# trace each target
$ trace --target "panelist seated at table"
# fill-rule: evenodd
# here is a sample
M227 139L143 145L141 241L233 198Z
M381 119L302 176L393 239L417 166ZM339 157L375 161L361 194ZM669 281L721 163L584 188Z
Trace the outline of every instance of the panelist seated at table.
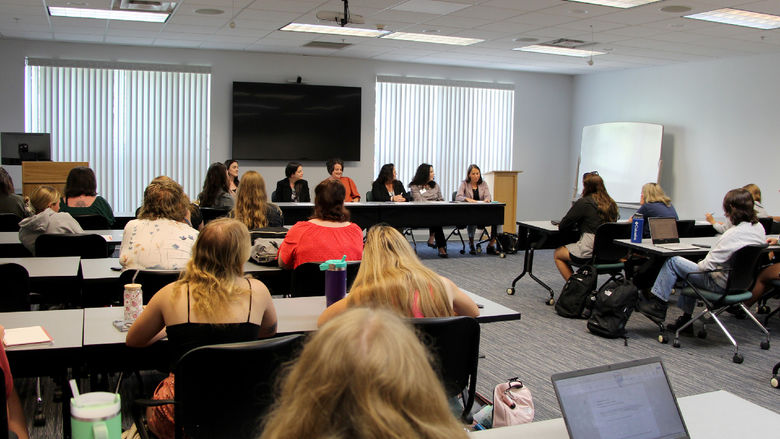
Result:
M414 177L409 186L413 201L417 202L426 201L444 201L439 185L434 181L435 175L433 166L429 164L424 163L418 166ZM432 248L437 248L439 257L447 258L446 243L446 239L441 226L429 227L429 238L426 244Z
M108 202L101 196L97 195L97 190L95 173L91 168L85 167L76 167L71 169L67 177L64 192L64 197L61 201L60 206L60 211L69 213L74 216L83 215L101 215L107 219L109 226L114 224L114 217L112 209Z
M278 206L268 201L265 182L261 174L255 171L248 171L244 175L236 195L236 203L230 215L245 224L249 230L253 230L268 227L283 227L283 216L282 212Z
M350 216L344 205L345 188L338 180L326 179L317 185L315 192L314 213L308 221L299 221L288 232L279 248L278 261L280 267L293 269L304 263L311 262L320 262L333 259L341 259L345 254L348 261L361 261L363 250L363 233L359 226L349 221Z
M339 437L370 438L467 438L463 426L450 411L445 391L430 364L428 352L418 339L409 323L384 310L354 309L336 318L314 334L305 345L298 360L280 378L280 397L265 421L260 439L283 439ZM312 399L316 400L314 409Z
M697 263L680 256L672 257L666 261L656 279L649 294L643 295L637 305L637 310L652 320L658 322L664 322L671 292L678 280L685 279L688 274L694 272L716 270L728 270L730 259L733 253L746 246L764 244L766 238L764 229L757 219L751 194L742 188L729 191L723 199L723 209L726 216L734 226L725 231L716 241L704 259ZM724 292L726 287L728 278L728 271L718 271L701 275L693 275L688 279L693 285L716 292ZM681 294L677 304L683 311L683 315L666 327L672 332L691 320L697 298ZM686 329L687 334L693 334L693 328L690 324Z
M634 215L642 215L644 219L656 217L680 219L669 197L665 193L659 184L650 182L642 186L640 197L640 207ZM649 221L645 220L643 228L643 234L649 237Z
M286 165L285 172L285 178L277 182L275 196L272 200L274 202L311 202L309 189L307 181L303 179L303 169L301 164L297 162L290 162Z
M405 191L403 183L398 180L396 170L394 164L384 164L381 168L378 177L372 184L372 196L374 201L383 202L405 202L411 200L411 195Z
M331 305L320 316L317 322L320 326L350 308L359 307L390 308L405 317L442 317L460 315L475 317L479 316L479 310L476 304L450 280L437 274L423 265L406 239L395 229L386 225L376 225L369 230L361 265L347 297Z
M610 197L605 187L603 179L595 171L583 174L583 190L581 196L569 210L559 224L559 230L564 231L580 230L580 237L578 241L558 248L554 252L555 263L564 280L568 280L572 273L570 262L574 260L585 262L591 258L597 229L603 223L616 221L618 217L618 210L616 202Z
M475 164L470 164L467 170L466 179L462 181L456 194L455 201L476 203L477 202L492 202L492 197L488 183L482 179L480 168ZM477 225L467 225L467 230L470 249L469 253L473 255L477 253L474 245L474 237ZM491 254L495 254L495 237L491 234L493 236L487 248L487 253ZM491 225L495 230L496 225ZM484 227L484 225L479 225L479 227Z
M132 347L146 347L167 335L172 354L172 365L186 353L197 347L215 344L248 341L271 336L276 333L277 317L270 293L263 283L257 280L243 277L242 269L250 254L249 232L245 226L234 219L222 218L210 222L203 228L194 245L191 259L179 280L166 286L156 293L127 333L126 344ZM164 405L147 409L148 426L157 437L167 439L174 437L173 405ZM155 390L154 399L174 399L174 375L171 373Z
M5 394L8 428L8 432L16 435L8 437L16 437L19 439L29 439L29 434L27 428L27 423L20 399L13 385L13 377L11 373L9 362L6 355L3 343L0 343L0 368L3 374L5 387ZM4 327L0 324L0 340L4 339ZM3 433L6 437L9 433Z
M230 195L228 181L227 171L224 164L216 161L209 166L204 182L202 190L198 197L200 207L210 208L225 209L230 210L234 205L234 198Z
M326 161L326 166L328 173L332 179L340 181L344 185L346 193L345 198L345 202L359 202L361 197L355 183L351 178L343 176L344 164L343 160L339 158L333 158Z
M15 190L12 178L4 168L0 167L0 213L9 213L14 214L20 218L30 217L32 214L28 204L22 196L15 194Z
M188 224L190 203L181 186L172 179L166 177L153 180L144 191L143 203L137 218L128 222L124 229L120 251L119 262L124 269L145 269L178 270L184 269L191 256L192 247L199 233Z
M235 196L240 182L238 175L239 175L239 166L238 161L233 159L229 159L224 162L225 168L226 166L228 185L228 190L229 194Z
M48 185L41 185L34 190L30 198L35 215L24 219L19 223L19 240L30 253L35 254L35 241L41 234L76 234L84 232L78 222L67 212L60 212L60 199L61 195L57 189Z

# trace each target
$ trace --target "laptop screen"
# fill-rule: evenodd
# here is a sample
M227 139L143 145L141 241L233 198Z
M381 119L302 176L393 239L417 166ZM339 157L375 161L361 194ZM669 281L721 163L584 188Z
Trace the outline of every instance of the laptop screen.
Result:
M552 375L552 380L570 438L575 439L653 439L690 438L680 413L678 406L660 359L656 357L577 371Z
M677 222L675 218L657 218L648 218L651 236L653 244L666 243L677 243L679 240L677 229Z

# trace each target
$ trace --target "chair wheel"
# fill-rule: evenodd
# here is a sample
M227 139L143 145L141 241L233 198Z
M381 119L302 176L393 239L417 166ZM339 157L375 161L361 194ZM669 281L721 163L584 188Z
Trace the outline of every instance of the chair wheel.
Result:
M770 342L767 340L763 340L760 345L761 349L766 350L768 350L770 347Z
M780 388L780 379L776 376L778 375L774 375L771 379L770 381L770 385L775 388Z
M35 412L34 417L33 425L38 426L42 426L46 424L46 419L44 415L43 405L42 402L36 402Z
M680 347L680 343L679 340L675 339L673 342L673 347L678 348Z
M549 298L545 303L549 306L551 306L555 304L555 302L554 298Z
M770 308L766 305L762 305L757 308L757 314L766 314L770 312Z
M482 253L482 250L481 245L477 245L476 248L477 253L480 254Z
M512 287L506 289L506 294L509 295L514 295L515 293L515 289Z
M696 333L697 337L701 339L706 339L708 334L706 330L702 329Z
M669 340L667 336L663 334L659 334L657 338L658 342L663 344L667 344Z
M506 257L505 253L501 252L503 253L499 253L499 257L503 259L504 258Z
M460 250L460 254L465 254L465 250Z
M733 362L737 364L741 364L744 360L743 356L741 354L737 353L735 353L732 359Z

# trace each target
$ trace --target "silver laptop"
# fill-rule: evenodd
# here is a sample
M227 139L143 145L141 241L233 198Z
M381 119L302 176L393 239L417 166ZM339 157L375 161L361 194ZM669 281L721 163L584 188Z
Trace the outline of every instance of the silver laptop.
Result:
M685 439L690 438L660 357L644 359L552 375L552 381L570 439Z
M698 249L696 245L680 243L677 228L677 222L675 218L652 217L648 219L652 242L656 246L671 250L679 250Z

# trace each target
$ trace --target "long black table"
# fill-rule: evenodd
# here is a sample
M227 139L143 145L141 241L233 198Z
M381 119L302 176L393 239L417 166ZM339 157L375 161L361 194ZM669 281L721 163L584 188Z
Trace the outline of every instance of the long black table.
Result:
M405 203L383 202L362 202L358 203L344 203L350 213L351 221L359 225L363 230L379 223L384 223L397 228L407 227L412 228L420 228L440 226L490 225L503 224L505 203L431 202L411 202ZM314 203L275 203L282 209L285 224L292 225L299 221L307 220L313 213Z

